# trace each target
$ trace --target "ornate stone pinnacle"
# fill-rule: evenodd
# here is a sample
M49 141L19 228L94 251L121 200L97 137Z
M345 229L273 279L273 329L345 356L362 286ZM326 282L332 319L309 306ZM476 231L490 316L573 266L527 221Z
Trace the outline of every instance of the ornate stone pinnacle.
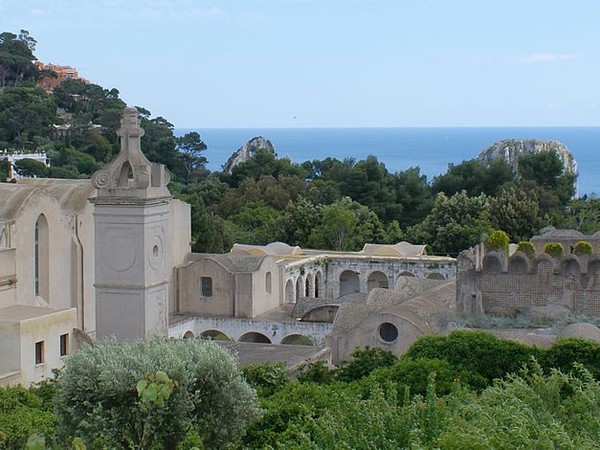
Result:
M116 132L120 139L120 152L112 161L103 168L94 173L92 177L92 183L99 191L97 196L143 197L145 198L169 194L167 187L170 177L163 165L151 163L141 151L141 138L144 134L144 130L141 126L137 109L132 107L126 107L121 120L121 128Z

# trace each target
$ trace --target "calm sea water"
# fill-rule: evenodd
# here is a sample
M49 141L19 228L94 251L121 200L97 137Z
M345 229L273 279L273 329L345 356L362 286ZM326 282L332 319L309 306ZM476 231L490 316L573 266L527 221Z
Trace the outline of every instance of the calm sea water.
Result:
M561 141L571 150L577 162L579 171L578 184L579 194L600 193L600 127L543 127L499 128L269 128L237 129L233 128L205 129L176 129L177 135L196 130L209 147L205 154L209 161L208 166L210 170L220 170L230 155L250 139L256 136L263 136L273 143L280 157L288 156L295 162L332 157L339 159L350 157L360 160L374 154L391 173L401 171L410 167L419 166L428 179L445 172L449 163L457 163L477 157L480 152L497 140L510 138L521 139L549 139Z

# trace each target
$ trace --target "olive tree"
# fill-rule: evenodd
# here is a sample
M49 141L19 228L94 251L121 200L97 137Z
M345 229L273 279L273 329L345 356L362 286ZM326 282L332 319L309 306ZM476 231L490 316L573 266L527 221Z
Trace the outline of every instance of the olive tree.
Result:
M221 448L243 435L248 424L259 416L256 393L244 380L231 354L215 343L201 340L166 340L160 336L148 340L123 343L110 340L83 348L69 357L57 380L56 411L60 437L67 443L74 437L81 437L89 448L155 448L174 449L190 432L197 433L202 437L205 449Z

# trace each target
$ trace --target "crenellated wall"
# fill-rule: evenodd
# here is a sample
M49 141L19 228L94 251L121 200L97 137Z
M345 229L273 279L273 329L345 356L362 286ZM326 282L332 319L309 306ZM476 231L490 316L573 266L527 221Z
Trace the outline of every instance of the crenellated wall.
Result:
M536 311L541 312L557 311L574 315L600 316L600 253L587 256L567 255L561 258L553 258L543 253L532 260L522 253L518 252L509 257L503 253L493 251L485 253L479 265L474 251L462 252L457 261L458 270L457 279L457 309L459 313L474 315L482 313L493 315L514 315Z

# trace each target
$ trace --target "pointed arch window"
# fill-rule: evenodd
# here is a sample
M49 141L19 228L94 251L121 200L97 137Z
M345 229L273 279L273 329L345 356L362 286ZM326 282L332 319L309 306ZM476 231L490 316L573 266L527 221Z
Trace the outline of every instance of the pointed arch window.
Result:
M36 221L34 229L34 294L43 298L47 301L49 293L49 238L48 223L45 216L41 214Z

